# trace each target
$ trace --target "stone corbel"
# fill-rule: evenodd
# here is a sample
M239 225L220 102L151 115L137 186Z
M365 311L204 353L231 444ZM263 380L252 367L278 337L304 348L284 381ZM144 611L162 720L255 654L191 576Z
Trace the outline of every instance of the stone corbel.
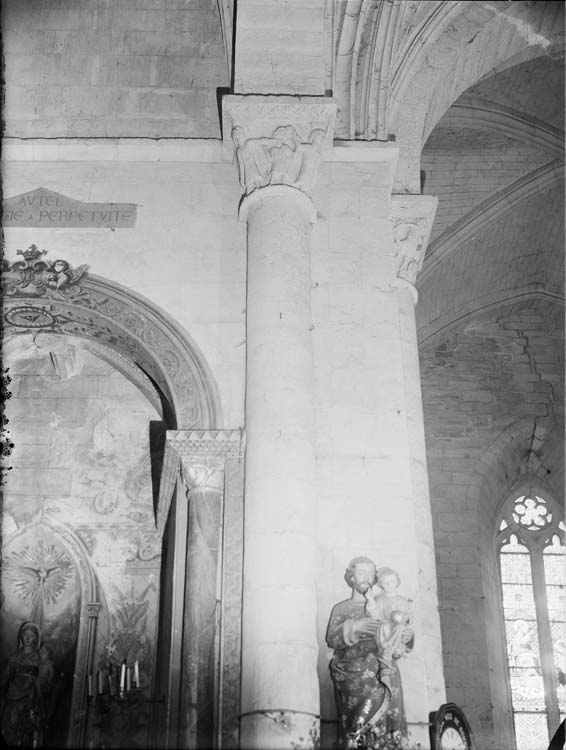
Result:
M287 185L298 189L310 196L322 158L332 148L336 111L336 103L328 97L271 95L230 95L223 98L223 131L224 147L228 156L234 159L243 191L246 196L261 187Z
M389 217L393 227L395 254L396 277L395 286L408 288L416 305L419 296L415 286L417 277L422 267L439 199L433 196L413 195L393 195L391 203L391 213Z

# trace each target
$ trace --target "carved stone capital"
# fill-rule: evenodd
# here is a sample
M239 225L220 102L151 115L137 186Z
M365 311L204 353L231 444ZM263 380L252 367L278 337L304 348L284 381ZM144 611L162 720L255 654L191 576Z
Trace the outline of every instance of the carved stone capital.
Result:
M392 224L394 235L397 281L399 286L408 286L416 301L417 292L414 288L418 274L422 267L428 242L438 202L437 198L433 196L407 195L393 195L392 200L390 220Z
M223 98L223 135L225 149L228 155L234 159L245 196L267 185L289 185L299 189L309 195L315 183L319 167L326 152L332 147L336 108L335 102L327 97L271 95L230 95Z
M224 465L219 462L214 465L209 465L201 463L189 462L185 460L181 460L181 472L184 484L187 490L187 496L195 490L206 490L221 493L223 489L224 481Z
M86 602L87 613L87 617L90 618L97 619L100 611L102 607L102 604L97 602Z
M176 481L180 475L189 493L197 489L208 489L222 492L224 483L224 468L227 459L239 459L243 456L244 446L244 437L241 430L171 430L167 433L156 520L157 529L162 532L165 525Z

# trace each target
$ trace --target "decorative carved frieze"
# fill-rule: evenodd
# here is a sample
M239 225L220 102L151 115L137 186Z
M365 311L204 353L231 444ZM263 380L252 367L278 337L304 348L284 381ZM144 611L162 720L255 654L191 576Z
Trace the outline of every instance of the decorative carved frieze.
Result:
M23 260L12 263L3 260L2 280L5 291L3 318L5 325L4 335L37 331L86 337L112 349L128 359L155 383L166 401L174 410L178 427L210 427L216 420L214 399L215 387L207 376L205 367L172 321L161 315L144 299L109 282L85 273L86 265L73 269L66 261L58 260L50 265L38 258L45 253L32 246Z
M290 185L310 195L316 179L319 167L325 153L332 145L336 106L332 99L321 97L306 97L237 95L225 97L223 101L223 128L225 149L235 160L241 185L246 196L259 188L271 185Z
M416 302L417 295L415 285L418 274L422 268L436 210L438 202L437 198L433 196L411 195L392 195L390 220L393 227L397 283L401 286L408 286Z

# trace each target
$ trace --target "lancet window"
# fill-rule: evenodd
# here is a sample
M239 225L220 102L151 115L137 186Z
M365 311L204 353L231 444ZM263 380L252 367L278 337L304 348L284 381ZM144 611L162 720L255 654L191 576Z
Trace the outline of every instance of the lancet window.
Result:
M546 745L566 713L566 565L565 526L552 502L532 491L528 494L515 495L507 502L502 513L497 540L500 566L502 599L510 690L517 750L537 750Z

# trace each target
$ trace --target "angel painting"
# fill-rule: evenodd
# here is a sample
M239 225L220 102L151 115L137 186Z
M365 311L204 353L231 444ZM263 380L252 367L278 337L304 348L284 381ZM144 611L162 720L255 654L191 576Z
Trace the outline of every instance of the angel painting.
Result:
M59 259L52 262L48 268L39 272L36 275L35 283L39 286L43 284L50 290L58 292L68 286L75 284L84 274L88 269L88 265L80 265L74 270L67 261Z

